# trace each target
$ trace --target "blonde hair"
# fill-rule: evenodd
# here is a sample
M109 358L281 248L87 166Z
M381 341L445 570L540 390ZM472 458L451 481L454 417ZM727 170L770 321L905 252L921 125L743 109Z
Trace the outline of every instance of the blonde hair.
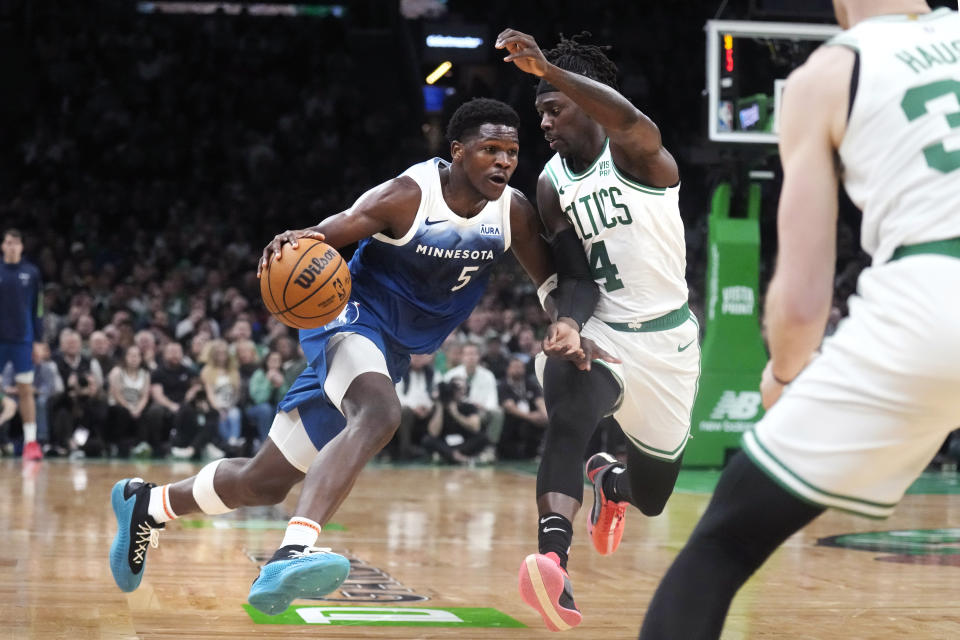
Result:
M230 352L228 343L222 339L215 339L209 341L204 347L201 357L201 361L205 362L201 372L201 376L205 382L212 383L217 375L223 373L230 376L232 383L239 387L239 367L236 358ZM222 366L215 364L212 357L214 350L223 348L226 355L226 363Z

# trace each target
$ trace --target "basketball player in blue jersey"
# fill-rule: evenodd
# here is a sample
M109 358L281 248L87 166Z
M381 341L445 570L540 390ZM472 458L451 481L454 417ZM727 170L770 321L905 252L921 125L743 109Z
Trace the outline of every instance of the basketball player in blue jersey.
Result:
M678 207L679 173L675 160L663 146L658 127L616 90L617 68L598 47L563 38L554 50L542 52L533 37L508 28L498 36L496 46L507 51L506 61L539 78L535 103L545 137L556 154L546 165L538 183L538 208L557 249L557 263L582 261L585 253L601 294L593 315L582 327L582 334L623 360L584 370L558 358L539 358L549 421L537 483L539 553L527 555L520 567L519 586L522 599L539 612L550 630L566 630L581 623L566 570L573 520L583 501L582 461L589 438L604 415L613 415L627 437L627 465L602 452L587 460L587 476L594 486L594 505L587 519L587 531L597 552L612 554L622 538L626 507L631 503L647 516L658 516L672 493L688 436L699 371L698 327L687 305L684 230Z
M42 286L39 268L22 258L23 249L22 234L16 229L11 228L4 231L2 245L3 261L0 265L0 371L9 361L13 364L23 426L24 444L22 454L23 460L39 460L43 458L42 450L37 440L36 407L34 392L34 354L43 340L42 305Z
M270 260L283 260L283 244L297 245L297 238L320 238L337 248L360 241L351 262L352 296L341 316L321 329L301 331L300 339L309 364L282 401L266 442L253 459L218 460L207 465L195 476L170 485L156 486L137 478L118 481L111 497L119 528L111 550L110 563L117 585L126 592L137 588L142 578L147 545L154 544L165 522L188 513L222 514L243 506L279 504L295 484L305 481L296 508L280 546L251 587L249 603L266 614L279 614L297 597L322 595L336 589L349 574L347 558L313 547L321 530L349 492L361 469L391 438L400 423L401 408L394 386L409 366L409 353L432 353L469 314L481 298L493 265L510 249L541 291L560 281L554 296L559 321L550 326L544 348L586 366L594 351L588 340L581 344L576 328L590 316L596 301L596 287L589 277L586 262L555 274L549 246L542 240L538 214L520 192L506 187L518 161L518 117L511 107L494 100L476 99L458 108L448 126L452 162L435 158L419 164L362 195L352 207L308 229L281 233L265 248L259 270Z

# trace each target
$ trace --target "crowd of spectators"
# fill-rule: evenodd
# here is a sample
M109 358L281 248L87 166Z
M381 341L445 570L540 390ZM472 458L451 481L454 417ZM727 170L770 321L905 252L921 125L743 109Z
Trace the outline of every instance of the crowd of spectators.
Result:
M250 452L266 439L277 403L307 364L293 331L265 313L254 292L227 283L217 269L210 269L196 286L186 288L175 274L119 284L110 278L111 269L92 274L70 291L56 281L44 285L44 340L35 367L35 386L38 403L38 435L47 456L166 456L196 458ZM410 373L396 386L404 408L403 427L384 455L392 459L422 459L432 453L450 462L535 457L546 420L541 391L532 375L533 359L540 348L536 333L545 326L545 318L530 285L516 282L523 277L513 265L500 270L483 302L458 331L451 335L437 354L414 357ZM13 390L12 363L2 373L3 387ZM248 252L252 272L256 254Z
M306 226L345 207L366 188L437 152L437 119L423 116L419 73L410 44L411 28L372 2L351 3L347 18L259 18L243 15L141 15L132 3L50 1L22 13L0 14L1 49L23 63L6 74L0 133L0 219L25 231L26 257L38 265L44 281L45 341L36 370L39 433L49 454L211 456L252 450L268 431L276 403L305 364L294 333L269 317L260 303L255 268L260 249L277 231ZM545 321L529 282L509 260L477 310L434 356L418 356L398 390L404 406L402 429L383 455L396 459L435 458L456 462L536 456L545 421L542 396L530 373ZM450 1L450 8L469 22L528 28L549 45L556 34L591 29L597 41L616 45L611 54L622 69L621 89L659 124L666 144L683 167L682 213L687 225L691 308L703 318L706 212L711 184L730 172L709 176L697 159L703 138L700 102L703 51L695 48L661 65L655 55L682 39L702 38L701 25L670 20L665 7L627 2L584 14L577 4L490 2L480 11L475 3ZM463 75L447 111L476 94L510 101L522 116L523 159L512 184L532 195L537 172L550 151L540 142L531 84L518 82L511 65L494 64ZM856 249L855 219L843 235L834 325L864 259ZM617 37L630 21L660 25L641 38Z

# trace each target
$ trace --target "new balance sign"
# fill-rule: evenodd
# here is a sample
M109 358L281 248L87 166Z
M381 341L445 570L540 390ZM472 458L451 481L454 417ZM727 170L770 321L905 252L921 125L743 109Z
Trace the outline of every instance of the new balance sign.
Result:
M762 400L761 393L754 391L745 391L739 392L727 390L721 396L710 415L710 420L721 420L725 419L738 420L751 420L757 416Z
M718 432L737 433L745 431L754 424L761 410L761 393L754 391L738 391L726 390L721 395L711 412L708 420L699 423L699 432Z

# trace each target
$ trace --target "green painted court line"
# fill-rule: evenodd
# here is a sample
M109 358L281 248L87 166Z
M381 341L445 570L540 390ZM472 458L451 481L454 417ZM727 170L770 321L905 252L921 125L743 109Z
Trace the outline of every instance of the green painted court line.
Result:
M268 616L258 611L248 604L242 605L255 624L294 625L375 626L415 627L527 628L524 624L493 608L386 607L372 606L347 607L343 606L292 606L277 616Z

